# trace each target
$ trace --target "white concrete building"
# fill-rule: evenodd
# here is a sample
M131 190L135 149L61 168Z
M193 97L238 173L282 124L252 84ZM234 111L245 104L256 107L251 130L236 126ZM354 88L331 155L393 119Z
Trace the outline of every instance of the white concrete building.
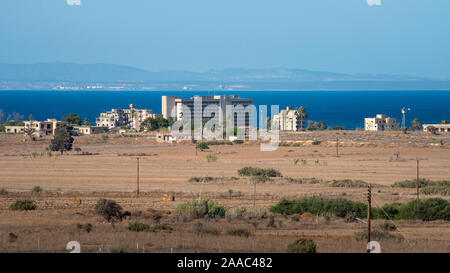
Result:
M365 118L365 131L385 131L394 130L399 128L399 124L397 123L395 118L386 117L386 115L384 114L377 114L375 118Z
M219 111L223 114L224 120L226 113L226 106L230 105L235 107L240 105L244 108L253 104L254 99L242 98L236 95L217 95L213 96L195 96L187 99L183 99L178 96L162 96L162 114L165 119L171 117L175 120L179 120L188 112L190 112L192 121L197 116L194 114L201 114L202 116L197 118L205 119L219 118L219 115L207 114L205 112L206 107L211 105L218 106ZM238 123L238 118L243 118L244 127L249 127L252 119L252 113L246 112L244 109L234 111L234 123L236 127ZM201 113L194 113L194 104L195 98L201 98L202 102Z
M278 122L280 131L301 131L305 129L305 126L306 120L301 118L297 116L297 109L296 109L292 107L287 107L286 109L282 110L281 110L279 114L273 116L273 121Z
M152 110L148 109L136 109L134 104L130 104L130 109L113 109L110 111L99 114L101 115L96 120L97 126L102 127L112 128L124 126L128 126L137 130L138 132L141 128L141 123L144 121L148 118L153 118L158 115L153 114Z
M450 132L450 124L423 124L423 130L426 131L431 131L433 127L436 132Z

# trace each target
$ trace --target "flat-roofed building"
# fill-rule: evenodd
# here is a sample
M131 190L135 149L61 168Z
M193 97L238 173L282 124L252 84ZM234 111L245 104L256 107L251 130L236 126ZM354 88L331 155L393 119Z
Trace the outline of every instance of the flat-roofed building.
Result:
M204 110L209 106L218 106L217 110L220 111L225 119L227 106L233 106L235 111L233 114L234 116L234 122L235 126L238 126L238 117L244 118L243 123L245 127L249 127L251 125L252 113L247 111L246 107L253 105L253 99L243 98L237 95L215 95L213 96L196 96L184 99L177 96L162 96L162 113L164 118L172 118L175 120L181 120L189 111L191 116L191 121L195 118L205 119L218 118L220 117L214 113L208 113ZM196 98L201 98L202 103L201 108L201 113L195 113L194 104Z
M365 130L368 131L385 131L394 130L399 128L399 124L397 123L395 118L386 117L386 115L384 114L377 114L375 118L365 118Z
M301 131L305 129L305 119L303 119L297 115L297 109L293 107L288 107L285 109L281 110L279 114L273 116L273 120L279 124L279 127L280 131Z
M120 108L105 112L100 114L100 117L97 118L96 121L97 126L102 127L113 128L125 126L136 129L138 131L140 131L142 122L149 118L153 118L158 115L153 114L152 110L148 109L136 109L134 104L130 104L130 109L122 109Z
M74 126L72 130L80 135L89 135L94 134L103 133L107 132L108 128L107 127L91 126L85 125L83 125L79 126Z
M24 133L25 126L5 126L5 132L8 133L13 134Z
M443 132L450 132L450 124L423 124L423 130L426 131Z

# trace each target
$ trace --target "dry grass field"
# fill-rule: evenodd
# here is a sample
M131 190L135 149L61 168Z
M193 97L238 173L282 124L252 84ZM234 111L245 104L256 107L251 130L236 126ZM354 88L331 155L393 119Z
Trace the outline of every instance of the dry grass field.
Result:
M344 179L362 180L377 185L373 190L375 206L396 202L404 203L416 199L415 189L390 187L395 182L416 177L416 158L420 159L420 176L433 180L450 180L450 134L433 135L421 132L405 134L398 132L373 133L354 131L308 132L282 135L283 146L272 152L261 152L258 143L210 146L208 150L196 152L195 145L190 143L168 144L157 143L152 134L138 134L131 136L110 135L106 142L99 135L75 137L74 147L81 147L81 152L72 151L61 156L48 156L45 149L49 144L49 138L33 141L23 141L23 136L0 134L0 189L6 190L0 196L0 252L65 252L66 243L75 240L81 242L82 252L107 252L109 248L120 245L128 252L285 252L287 244L302 236L316 240L318 252L363 252L365 242L355 240L355 233L365 230L365 223L347 223L341 218L312 216L301 220L298 215L266 217L262 219L235 218L211 219L188 219L174 215L173 210L177 203L203 197L209 197L228 208L253 206L254 198L257 207L267 209L283 198L295 198L318 195L329 197L344 197L350 200L365 202L367 188L338 188L323 184L296 184L282 178L269 182L257 184L255 198L253 183L247 178L238 177L237 169L247 166L277 169L284 177L299 178L315 178L323 180ZM450 252L450 223L443 221L421 222L423 221L396 221L400 230L392 234L401 234L406 240L382 240L382 252ZM113 227L94 212L94 206L100 198L113 199L132 215ZM167 224L172 230L133 232L127 230L128 223L135 221L152 225L160 223ZM38 208L33 211L12 211L7 208L16 200L25 198L34 200ZM136 196L136 156L140 157L140 197ZM193 177L211 176L216 179L210 182L188 182ZM233 227L248 231L249 237L228 234ZM92 223L92 231L87 232L76 226ZM218 160L209 163L206 158L207 154L214 154ZM162 200L165 193L175 196L175 201ZM31 193L35 185L44 188L42 193ZM199 222L213 233L199 231ZM336 137L340 142L339 157L336 157ZM374 228L386 221L374 220ZM449 200L448 196L430 196L425 197L440 197Z

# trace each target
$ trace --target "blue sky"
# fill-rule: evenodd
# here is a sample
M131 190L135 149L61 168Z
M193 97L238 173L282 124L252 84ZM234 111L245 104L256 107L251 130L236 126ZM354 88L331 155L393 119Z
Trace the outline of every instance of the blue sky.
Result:
M155 71L164 70L182 70L201 71L233 67L248 68L260 68L283 67L351 73L372 73L405 74L450 79L450 0L381 0L381 5L368 6L367 0L81 0L81 5L68 5L67 0L2 0L0 12L0 63L64 62L124 64Z

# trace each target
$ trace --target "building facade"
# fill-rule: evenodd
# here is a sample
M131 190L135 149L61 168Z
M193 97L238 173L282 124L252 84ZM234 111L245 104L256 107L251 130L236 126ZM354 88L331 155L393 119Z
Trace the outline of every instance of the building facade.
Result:
M148 109L136 109L134 104L130 104L130 109L113 109L110 111L102 113L100 115L96 120L97 126L102 127L106 127L110 129L118 127L126 126L140 131L142 122L149 118L153 118L158 115L153 114L152 110Z
M233 118L235 126L242 124L246 127L251 126L252 115L252 111L247 111L246 107L253 105L253 99L243 98L236 95L215 95L213 96L195 96L187 99L183 99L178 96L162 96L162 114L164 118L172 118L175 120L179 120L186 116L189 112L191 120L198 118L202 120L215 118L219 119L220 115L206 111L208 106L214 106L222 115L223 119L229 118L231 117L226 117L226 110L227 106L234 106ZM201 98L202 105L201 106L201 113L196 113L194 108L195 100ZM239 122L239 118L244 119Z
M450 124L423 124L423 130L426 131L430 131L435 130L435 132L450 132Z
M399 124L397 123L395 118L386 117L386 115L384 114L377 114L375 118L365 118L365 131L387 131L394 130L399 128Z
M279 130L282 131L302 131L306 128L305 127L306 120L301 118L302 117L297 116L297 109L296 109L292 107L288 107L285 109L281 110L279 114L273 116L273 120L279 124Z

